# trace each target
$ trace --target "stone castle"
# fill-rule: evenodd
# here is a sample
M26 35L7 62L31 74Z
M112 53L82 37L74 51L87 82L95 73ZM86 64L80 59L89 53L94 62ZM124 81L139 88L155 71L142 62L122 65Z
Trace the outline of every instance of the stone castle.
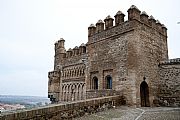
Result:
M92 98L108 96L120 95L124 97L126 104L136 106L180 106L180 58L172 59L168 59L167 32L167 28L152 16L148 16L145 11L141 12L136 6L132 5L128 10L128 20L124 20L125 15L120 11L118 11L114 18L107 16L104 21L100 20L95 25L91 24L88 28L88 42L72 49L66 50L64 46L65 40L62 38L55 43L54 71L48 73L48 96L52 102L56 103L82 100Z

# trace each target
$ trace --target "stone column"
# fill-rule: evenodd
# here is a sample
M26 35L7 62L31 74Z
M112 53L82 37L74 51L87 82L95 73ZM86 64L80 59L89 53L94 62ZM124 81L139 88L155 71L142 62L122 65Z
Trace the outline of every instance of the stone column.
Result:
M74 97L75 101L77 101L78 91L78 84L77 82L75 89L75 99Z

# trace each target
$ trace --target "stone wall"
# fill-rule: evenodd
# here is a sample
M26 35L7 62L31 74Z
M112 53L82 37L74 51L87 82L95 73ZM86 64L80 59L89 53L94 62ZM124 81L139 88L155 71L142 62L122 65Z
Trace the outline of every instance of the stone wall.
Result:
M113 107L114 106L118 106L124 104L124 102L123 97L119 96L110 96L108 97L104 97L91 99L80 101L73 102L65 104L57 104L39 108L29 110L25 110L21 112L18 112L10 114L4 114L0 115L0 120L23 120L27 119L36 120L56 120L67 119L71 119L77 117L83 116L85 114L91 114L96 112L105 110Z
M101 97L110 96L117 95L121 95L123 94L118 91L110 89L105 89L103 90L90 90L86 92L87 96L86 94L86 99L96 98Z
M59 101L59 92L60 92L59 90L60 88L59 89L60 85L59 77L60 79L59 71L52 71L48 73L48 79L49 77L48 86L48 99L49 97L53 104L54 103Z
M156 101L158 105L165 106L180 106L180 59L172 59L168 61L160 64L159 68L160 78L159 88L158 101Z
M132 84L130 87L132 92L133 96L137 96L132 98L132 102L131 103L138 106L143 106L142 104L142 100L140 87L144 81L146 83L148 87L148 93L145 94L148 96L149 101L147 105L148 106L153 106L153 100L156 98L159 80L158 65L161 60L166 60L168 59L167 52L166 35L160 33L155 26L151 26L142 22L137 21L136 23L137 25L136 29L134 32L134 38L128 41L128 59L127 57L128 62L127 63L129 80ZM134 85L133 87L133 83L134 81Z

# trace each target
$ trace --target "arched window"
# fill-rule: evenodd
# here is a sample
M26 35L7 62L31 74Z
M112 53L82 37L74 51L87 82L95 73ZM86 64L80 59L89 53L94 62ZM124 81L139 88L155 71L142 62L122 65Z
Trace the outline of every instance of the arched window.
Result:
M112 77L109 75L107 75L105 79L105 89L112 89Z
M95 75L95 77L93 77L92 82L92 89L98 89L98 79Z

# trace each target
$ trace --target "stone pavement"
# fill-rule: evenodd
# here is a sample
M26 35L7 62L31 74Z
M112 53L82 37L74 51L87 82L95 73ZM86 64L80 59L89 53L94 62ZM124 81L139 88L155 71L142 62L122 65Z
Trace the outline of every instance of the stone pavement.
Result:
M74 119L75 120L180 120L180 108L164 107L153 107L155 108L147 107L135 108L123 106L120 107L111 109L100 112L94 114L88 115L86 115L82 117Z

